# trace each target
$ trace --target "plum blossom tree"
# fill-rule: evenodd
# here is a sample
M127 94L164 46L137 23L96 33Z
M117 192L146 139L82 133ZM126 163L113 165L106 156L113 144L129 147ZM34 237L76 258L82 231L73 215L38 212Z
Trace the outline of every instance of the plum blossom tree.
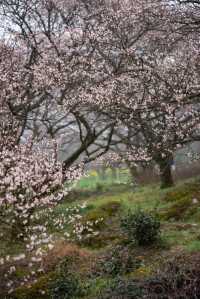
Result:
M165 42L163 48L162 42L166 37L166 33L175 31L175 27L171 28L166 20L167 16L171 13L170 6L165 5L160 1L142 1L135 3L127 1L126 8L117 1L105 2L99 2L95 14L91 14L93 6L90 2L72 1L65 3L61 1L35 1L28 3L24 1L16 2L11 0L2 2L2 15L13 24L7 23L14 45L8 49L14 55L10 61L10 56L4 57L1 62L2 72L6 75L1 79L3 100L15 117L14 123L19 120L21 124L17 131L19 140L27 123L28 114L46 101L56 102L62 104L66 111L72 112L79 126L82 145L65 163L65 167L69 167L91 144L115 122L128 127L134 132L134 137L139 136L140 142L135 143L136 137L129 141L129 148L134 160L156 161L160 167L163 186L169 186L173 184L170 169L170 164L173 158L173 154L177 147L198 138L199 108L196 102L199 69L198 62L198 43L194 40L184 38L179 43L172 33L166 40L175 45L170 51ZM84 112L85 108L90 103L90 111L97 111L109 116L112 121L108 125L98 132L90 128L89 123L80 111L80 106ZM17 145L18 156L23 152L32 159L29 155L29 147L25 150L23 145ZM56 175L61 178L61 167L55 161L49 167L53 169L54 164L60 171ZM2 169L2 173L8 185L9 180ZM82 134L82 125L87 133L84 138ZM177 50L184 46L188 46L188 50ZM164 36L160 28L164 24ZM31 187L33 194L37 196L37 192ZM22 54L26 56L25 62ZM15 173L16 164L13 168ZM162 21L163 15L165 22Z
M174 185L170 168L175 150L194 140L199 140L200 109L199 104L199 70L199 9L199 1L166 1L152 0L128 1L52 0L1 0L0 15L5 24L2 28L2 38L0 46L0 168L0 218L11 235L24 240L29 250L34 250L36 246L50 241L46 233L46 229L34 225L37 220L37 211L52 207L66 195L65 182L70 182L80 176L81 170L72 166L84 152L87 157L87 163L109 151L110 146L122 143L126 145L125 160L136 163L148 163L154 160L160 167L162 186L167 187ZM53 141L49 147L47 142L39 143L37 139L43 139L48 135L54 138L62 136L69 145L76 133L80 141L64 161L59 161L57 144ZM31 131L36 139L24 138L27 130ZM44 235L44 240L38 241L36 231ZM112 139L120 128L119 139ZM111 159L118 159L119 155L110 155ZM66 127L69 133L65 134Z
M3 1L1 8L2 17L7 20L5 39L1 41L0 67L2 75L0 81L1 90L0 101L1 128L0 151L1 164L0 169L1 182L0 187L0 217L5 229L5 235L13 240L19 238L26 243L26 248L29 252L41 254L42 246L52 241L51 236L48 236L46 225L37 225L38 211L48 210L55 205L65 196L67 191L66 184L78 178L81 174L81 168L71 166L83 152L87 153L88 160L94 159L99 150L103 153L108 150L108 144L100 145L98 138L107 134L109 143L112 133L114 122L105 117L100 117L98 113L87 110L87 105L83 102L82 111L78 105L75 91L78 86L84 84L84 77L83 66L85 67L87 55L84 44L83 32L76 30L72 19L77 18L76 6L68 6L61 9L60 2L55 3L51 1L34 1L30 3L26 1ZM42 137L37 135L26 137L26 133L36 116L36 123L48 124L46 135L50 132L51 137L57 137L57 131L62 130L63 122L58 126L51 127L53 121L57 121L51 110L49 114L44 109L48 107L56 107L58 113L63 109L68 118L63 125L67 127L73 117L80 139L80 145L71 153L67 159L61 162L58 158L58 149L55 142L49 142L48 147L46 140L42 143L30 137ZM87 112L91 115L88 121L86 117ZM94 143L93 149L88 149ZM59 111L59 105L63 106ZM3 261L11 261L4 258ZM35 261L39 261L36 256Z
M67 169L58 159L58 150L55 140L53 146L48 148L47 143L43 144L38 144L31 139L24 142L20 142L21 133L23 129L23 119L20 114L16 117L10 109L9 105L4 96L7 93L5 81L4 79L1 85L1 95L0 114L1 118L0 145L0 175L1 179L0 188L0 196L1 218L5 220L9 226L11 225L14 233L18 234L18 229L23 234L30 221L31 217L36 208L43 207L54 204L61 199L67 193L63 186L64 182L76 179L80 174L78 168Z
M56 142L47 140L40 142L33 139L31 135L27 138L23 138L27 120L27 115L42 101L39 97L34 101L30 102L27 96L23 96L25 92L30 92L26 79L26 70L21 65L22 61L18 51L5 43L1 43L0 68L2 75L0 81L1 94L0 95L0 202L0 222L4 229L3 236L11 241L22 240L25 246L22 256L26 258L27 250L33 254L40 252L43 245L50 246L52 241L52 237L48 235L46 227L48 223L37 225L38 211L49 210L64 198L69 190L69 184L73 181L79 178L82 173L81 167L77 166L68 167L58 160L58 147ZM8 281L8 289L12 290L10 283ZM1 260L5 261L7 257L1 257ZM38 261L38 257L35 257L35 261ZM10 262L8 257L6 262Z
M179 9L178 3L156 1L126 1L125 7L120 1L97 1L94 6L91 1L70 1L65 4L61 1L54 1L34 2L31 6L22 0L17 7L14 1L4 3L4 10L7 16L12 16L14 23L18 26L21 40L29 45L29 53L36 52L32 61L31 72L34 78L33 86L44 93L44 89L49 97L57 100L66 111L72 111L78 121L85 128L86 134L81 146L65 164L69 166L72 161L92 144L97 143L97 134L90 127L88 119L83 115L83 111L96 111L110 117L111 121L106 129L115 122L128 127L138 135L141 142L137 145L135 141L129 146L134 160L153 160L159 163L163 187L173 185L170 168L176 148L198 138L199 109L197 104L199 77L199 67L198 62L199 44L192 34L179 34L184 31L175 23L175 17L180 15L180 19L195 10L189 9Z
M199 52L199 45L197 40L189 35L184 37L180 36L175 24L169 22L168 17L172 15L172 7L170 3L165 4L161 1L154 1L145 5L139 4L136 11L132 1L128 1L128 5L124 8L119 2L112 2L113 6L107 6L103 11L96 24L91 31L91 38L94 49L92 64L93 71L96 75L94 81L84 89L82 98L87 98L98 109L105 113L109 114L112 119L116 119L118 123L131 129L135 136L139 136L140 143L135 142L138 138L132 138L133 142L128 145L134 161L136 156L138 160L154 161L159 165L163 187L172 186L171 166L173 159L173 154L177 148L193 140L199 140L199 106L198 102L199 92L199 62L198 58Z
M86 20L89 16L87 13L87 4L81 1L66 1L65 4L61 1L9 1L2 1L1 14L3 19L7 25L5 29L9 37L9 41L20 54L22 59L18 67L15 63L15 71L18 77L15 83L15 89L20 90L18 97L22 102L20 107L11 108L15 114L21 114L21 118L24 122L24 129L31 128L38 134L40 130L40 137L46 134L54 138L62 132L62 138L65 145L66 154L62 153L66 158L65 165L70 166L79 158L84 155L88 156L88 160L93 159L107 149L109 145L101 144L102 137L107 135L108 144L113 130L114 122L109 120L107 116L100 117L95 111L91 111L86 103L81 101L77 96L78 88L83 88L86 81L90 59L92 51L86 32L87 28ZM11 107L12 99L16 97L16 91L14 90L9 93L9 102ZM71 146L73 136L74 147ZM43 131L39 129L43 126Z
M198 109L193 109L198 95L196 88L198 84L198 42L189 35L180 35L180 28L174 21L173 9L182 16L190 10L178 10L179 5L164 1L127 1L125 6L118 1L98 1L94 4L90 1L35 1L31 2L23 1L17 2L4 0L2 4L2 15L8 21L8 27L18 47L26 53L26 62L20 72L26 84L21 84L16 88L21 91L19 98L28 101L29 105L23 111L23 115L38 105L46 101L59 103L66 112L72 113L80 130L81 145L65 163L69 166L84 152L88 155L88 149L93 143L100 144L97 139L106 132L109 141L113 131L113 124L119 123L134 129L136 135L140 135L143 144L131 146L132 156L143 153L142 159L155 160L160 166L163 179L170 180L166 185L172 184L169 165L176 147L189 141L198 135L190 132L198 126ZM98 132L93 128L85 115L89 111L93 113L97 111L106 117L106 126ZM9 102L11 106L13 96L9 93ZM180 47L183 49L187 47L189 51L179 51ZM172 130L177 133L171 135ZM15 108L15 113L20 110Z

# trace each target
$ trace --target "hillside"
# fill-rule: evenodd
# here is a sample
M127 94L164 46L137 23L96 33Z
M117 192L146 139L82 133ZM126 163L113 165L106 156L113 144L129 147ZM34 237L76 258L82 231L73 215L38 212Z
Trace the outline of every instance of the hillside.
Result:
M184 279L184 268L189 269L194 265L200 264L200 257L198 253L200 249L200 179L193 179L179 183L176 187L161 191L157 185L140 186L134 187L128 183L128 179L119 185L114 182L103 185L97 178L96 185L87 184L93 179L90 177L79 183L65 201L55 208L50 216L52 220L49 230L54 235L54 246L42 260L42 270L31 277L9 297L4 297L2 288L1 298L26 299L67 298L83 298L87 299L104 298L163 298L163 288L167 288L164 292L175 292L172 287L177 279ZM122 229L120 223L127 214L138 210L155 215L161 223L159 240L147 246L142 246L130 241ZM28 276L29 264L16 262L16 270L12 275L13 281L19 281ZM20 245L7 244L5 239L1 246L1 254L16 255L20 249ZM172 261L180 268L181 274L170 267L168 261ZM150 289L154 293L149 297L143 297L143 293ZM49 216L42 212L39 221L43 221ZM74 212L76 221L70 223L69 218ZM156 282L163 274L163 281ZM153 291L158 292L156 296Z

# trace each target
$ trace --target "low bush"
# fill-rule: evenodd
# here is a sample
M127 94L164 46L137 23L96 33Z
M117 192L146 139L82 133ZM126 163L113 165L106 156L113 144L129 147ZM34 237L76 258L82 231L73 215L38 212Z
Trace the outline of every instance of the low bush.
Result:
M155 277L146 282L146 289L147 299L196 299L200 298L200 257L199 253L189 256L184 256L176 257L171 260L166 262L164 266L160 268L157 274Z
M102 276L104 277L106 275L111 276L115 276L125 274L127 274L135 270L140 267L141 261L135 258L129 248L125 248L121 246L117 246L111 250L107 253L98 261L93 270L94 270L94 274L98 276Z
M154 215L143 211L139 209L135 211L134 212L130 211L128 213L125 217L121 219L121 226L127 235L129 241L132 241L140 245L144 246L151 245L157 241L159 239L160 235L160 222L158 218Z
M139 299L144 297L142 297L143 293L142 289L138 284L138 283L133 280L130 280L119 277L117 277L117 278L109 282L107 287L102 291L101 292L98 298L99 299Z
M85 294L83 286L79 276L73 271L71 271L69 263L72 263L67 258L60 263L57 268L57 275L55 280L50 283L49 288L52 299L69 299L78 298L84 295Z
M177 256L165 262L157 271L153 276L147 279L138 280L128 279L118 277L113 280L109 281L107 287L102 290L98 299L167 299L200 299L200 253L189 255Z
M69 273L64 274L66 275L62 275L58 277L55 281L53 281L50 287L51 298L54 299L70 299L79 297L83 295L83 290L81 286L80 282L78 278L75 274Z

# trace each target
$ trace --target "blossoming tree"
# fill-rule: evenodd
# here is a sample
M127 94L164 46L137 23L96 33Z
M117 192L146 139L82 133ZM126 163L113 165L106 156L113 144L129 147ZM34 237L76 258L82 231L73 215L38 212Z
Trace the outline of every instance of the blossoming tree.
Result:
M171 22L173 14L173 5L167 2L157 1L142 3L127 1L127 7L114 1L101 12L92 27L90 37L94 50L92 62L92 74L96 74L92 83L88 85L82 92L82 98L87 100L103 113L109 114L112 119L116 119L120 125L124 125L132 130L133 139L129 142L130 154L133 160L149 161L153 160L159 165L163 187L172 186L171 166L174 152L180 147L194 140L199 140L199 106L198 102L199 90L199 44L195 36L180 34L175 23ZM176 13L180 12L176 6ZM137 3L137 9L134 8Z

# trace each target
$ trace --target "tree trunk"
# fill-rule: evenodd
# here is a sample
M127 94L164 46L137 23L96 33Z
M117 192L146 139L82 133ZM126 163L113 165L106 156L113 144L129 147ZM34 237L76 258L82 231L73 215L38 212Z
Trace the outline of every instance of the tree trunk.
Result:
M175 184L174 183L172 175L171 166L173 161L173 157L171 156L170 156L163 159L159 160L158 165L159 163L160 171L161 187L162 189L171 187Z

